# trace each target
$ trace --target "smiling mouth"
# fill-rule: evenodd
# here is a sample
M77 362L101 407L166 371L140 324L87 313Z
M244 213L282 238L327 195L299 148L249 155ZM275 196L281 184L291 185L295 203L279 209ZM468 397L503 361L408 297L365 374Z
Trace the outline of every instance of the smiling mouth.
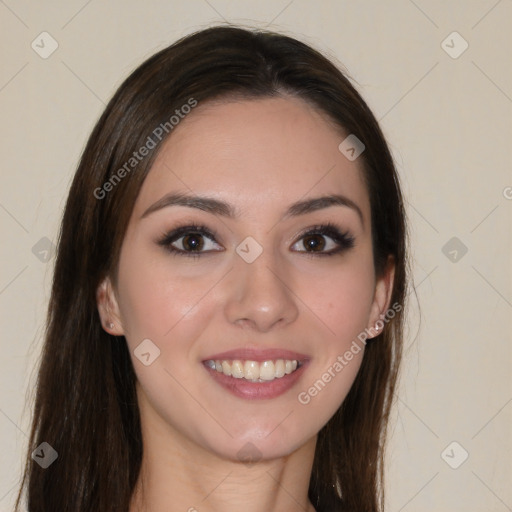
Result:
M220 360L215 360L212 359L204 361L205 366L227 376L239 379L244 379L250 382L261 383L283 378L283 377L292 373L302 366L302 362L295 359L281 359L260 361L248 360L241 360L237 359L233 360L224 359Z

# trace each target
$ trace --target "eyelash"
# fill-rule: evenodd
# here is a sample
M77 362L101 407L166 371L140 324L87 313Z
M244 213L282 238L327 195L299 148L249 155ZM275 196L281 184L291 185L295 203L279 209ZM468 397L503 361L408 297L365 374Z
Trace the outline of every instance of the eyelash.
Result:
M316 225L307 229L304 233L302 233L297 241L299 241L307 236L318 235L331 238L339 246L327 252L297 251L303 253L308 257L317 257L332 256L353 247L355 242L355 238L346 231L342 231L334 224L329 222L325 224ZM166 248L171 254L181 256L196 258L209 252L222 252L220 251L210 251L200 252L184 251L171 245L184 236L190 234L204 236L212 241L216 241L216 234L205 226L199 225L185 225L164 234L162 238L158 241L158 245Z

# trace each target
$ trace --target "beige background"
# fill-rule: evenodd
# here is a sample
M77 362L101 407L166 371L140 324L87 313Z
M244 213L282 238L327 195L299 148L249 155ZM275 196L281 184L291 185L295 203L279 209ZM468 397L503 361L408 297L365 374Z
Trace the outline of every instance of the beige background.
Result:
M339 60L347 68L381 123L394 153L408 202L414 256L414 278L422 314L420 324L417 303L412 301L404 370L395 411L388 462L387 500L389 512L478 511L512 511L511 258L512 180L512 73L511 68L512 0L436 0L348 1L266 0L257 2L220 0L86 1L54 1L0 0L1 45L0 94L1 187L0 191L1 255L0 288L1 333L0 382L0 511L11 511L28 432L30 407L25 404L25 393L33 389L34 367L39 353L53 260L47 261L49 240L54 242L68 186L88 134L112 93L131 70L152 53L193 30L224 20L280 30L301 38ZM40 53L51 49L49 36L38 36L45 30L59 43L56 51L45 60L31 48L32 41ZM456 245L442 249L452 237L457 237ZM455 470L461 460L465 449L469 458ZM463 256L461 242L468 248Z

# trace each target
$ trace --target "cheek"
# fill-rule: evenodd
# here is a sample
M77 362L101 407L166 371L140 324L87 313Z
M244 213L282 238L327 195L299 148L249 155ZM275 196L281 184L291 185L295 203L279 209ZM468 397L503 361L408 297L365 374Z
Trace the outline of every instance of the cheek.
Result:
M211 276L185 276L179 270L171 255L159 256L152 258L145 254L137 254L137 250L130 250L120 259L119 272L119 303L125 335L130 346L135 345L145 338L153 339L162 348L170 337L184 325L191 326L191 319L195 319L197 325L197 317L200 310L202 322L208 320L207 301L201 300L214 281Z
M192 277L180 271L180 267L168 255L153 257L148 251L144 254L132 245L121 257L119 267L119 305L126 339L132 358L135 372L144 398L141 407L147 407L158 412L159 416L182 431L193 431L195 436L201 437L201 432L195 426L206 422L212 430L215 426L205 420L204 404L196 402L191 396L200 396L198 383L204 385L205 377L201 372L198 377L198 352L194 342L211 321L215 305L205 293L217 280L212 274ZM137 358L139 344L147 338L157 347L158 356L153 360L154 347L149 345L150 362L147 366ZM183 410L189 411L185 416Z
M311 315L307 315L311 318L310 326L315 321L324 334L317 339L318 343L316 357L298 394L299 413L304 415L319 428L336 412L350 390L360 368L364 356L365 346L357 337L367 328L375 286L373 263L371 257L361 253L328 272L318 272L314 279L301 272L300 290L298 294L315 314L318 321Z
M333 265L327 270L317 273L314 277L304 272L299 272L300 286L297 295L302 298L306 306L312 310L320 321L328 328L323 331L328 333L325 339L330 353L335 349L341 350L346 345L367 327L375 288L373 263L368 257L360 254L339 265Z

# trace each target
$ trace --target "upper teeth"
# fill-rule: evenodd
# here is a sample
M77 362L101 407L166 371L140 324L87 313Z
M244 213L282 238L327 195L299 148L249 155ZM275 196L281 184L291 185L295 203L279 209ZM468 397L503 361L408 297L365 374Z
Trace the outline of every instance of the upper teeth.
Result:
M209 360L205 362L209 367L223 374L237 378L243 378L255 382L270 381L276 378L281 378L286 374L290 374L298 367L298 360L287 360L279 359L277 360L269 360L260 362L249 360L242 361L240 360Z

